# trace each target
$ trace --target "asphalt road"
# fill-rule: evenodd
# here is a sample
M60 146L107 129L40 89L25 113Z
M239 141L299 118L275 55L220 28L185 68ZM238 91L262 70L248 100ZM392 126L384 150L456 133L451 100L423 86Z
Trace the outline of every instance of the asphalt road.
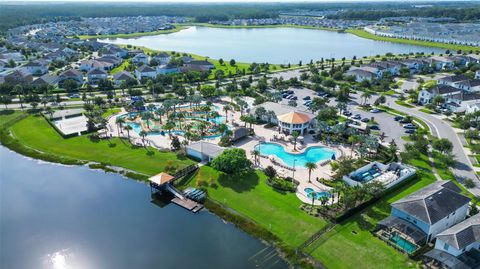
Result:
M453 169L453 173L460 183L467 178L473 179L477 186L468 190L476 196L480 197L480 181L472 167L473 166L463 149L463 147L459 137L448 123L432 115L419 111L414 108L409 108L396 104L394 97L388 97L387 100L388 106L394 109L414 116L422 120L429 125L434 136L441 138L445 138L451 141L453 145L453 152L456 156L457 162Z

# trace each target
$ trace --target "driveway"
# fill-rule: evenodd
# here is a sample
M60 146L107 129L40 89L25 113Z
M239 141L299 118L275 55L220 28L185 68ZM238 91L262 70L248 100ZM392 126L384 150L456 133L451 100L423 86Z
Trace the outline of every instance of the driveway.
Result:
M413 108L409 108L396 104L394 97L387 97L388 106L394 109L417 117L427 123L431 129L434 136L441 138L445 138L452 142L453 146L453 154L455 154L458 163L453 168L453 172L459 183L468 178L474 180L476 187L468 190L476 196L480 198L480 181L472 167L473 166L468 157L464 151L461 141L459 137L448 123L436 117Z

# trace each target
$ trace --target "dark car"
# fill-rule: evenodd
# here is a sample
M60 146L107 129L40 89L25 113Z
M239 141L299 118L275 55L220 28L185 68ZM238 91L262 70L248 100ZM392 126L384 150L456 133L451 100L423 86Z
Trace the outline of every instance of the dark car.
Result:
M368 118L364 118L360 120L365 123L370 121L370 119Z
M293 94L295 92L292 90L288 90L287 93L289 94Z
M309 96L307 96L302 99L304 100L310 100L312 98Z
M408 129L404 131L406 132L404 133L410 134L414 134L416 131L416 129Z
M297 96L294 96L290 99L293 100L297 100L298 99Z
M394 119L396 121L400 121L401 120L405 118L402 116L395 116Z
M344 110L343 115L347 116L351 116L352 114L353 113L349 111L345 111Z
M372 125L368 127L372 130L380 130L380 127L377 125Z
M403 118L398 122L402 124L409 123L411 122L405 118Z
M352 118L358 120L362 119L361 118L361 115L359 114L354 115Z

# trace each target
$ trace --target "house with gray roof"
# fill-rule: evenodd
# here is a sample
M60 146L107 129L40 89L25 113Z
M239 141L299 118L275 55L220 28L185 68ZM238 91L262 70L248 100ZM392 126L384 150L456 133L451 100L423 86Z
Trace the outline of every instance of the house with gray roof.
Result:
M439 234L449 228L463 221L467 215L469 206L470 198L461 194L461 190L452 181L437 181L408 196L401 199L391 204L392 209L389 217L379 222L378 227L385 232L386 236L391 242L393 238L401 238L404 240L393 240L394 241L406 241L417 246L431 241Z
M102 69L91 69L87 74L87 78L89 83L95 85L96 85L102 80L108 80L108 73Z
M59 78L59 77L52 73L47 73L40 77L39 77L32 82L32 86L37 87L44 85L49 85L54 86L58 84Z
M430 103L434 97L439 95L443 97L447 103L452 101L453 99L458 100L458 99L457 95L461 95L462 91L462 90L451 86L446 84L438 84L428 89L424 89L419 92L418 99L418 103L424 105Z
M153 68L147 65L142 65L135 70L135 72L137 79L141 80L143 78L155 78L157 75L157 71Z
M441 268L463 269L464 268L480 268L480 213L473 216L451 227L440 233L436 237L435 248L428 252L424 255L428 265L431 261L432 264Z
M120 86L123 83L127 83L128 80L136 81L136 79L130 72L126 71L122 71L113 75L113 81L116 86Z
M203 141L199 141L191 144L186 147L186 151L188 156L198 159L198 160L210 162L224 151L224 148L221 147L215 144Z
M60 84L67 80L73 80L77 82L79 84L83 84L83 73L78 70L74 69L70 69L63 72L59 75L59 84Z
M373 80L377 78L377 75L374 73L370 71L365 70L361 68L357 68L349 70L344 74L346 75L355 77L355 81L360 82L364 81L365 80Z

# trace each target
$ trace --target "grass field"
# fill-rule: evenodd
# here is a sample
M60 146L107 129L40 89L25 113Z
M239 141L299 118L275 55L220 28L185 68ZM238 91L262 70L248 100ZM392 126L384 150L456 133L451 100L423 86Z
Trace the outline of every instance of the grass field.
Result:
M267 177L261 172L252 172L245 176L228 176L222 175L217 171L210 167L206 166L202 166L198 173L197 173L188 184L195 187L199 181L212 182L216 185L209 184L207 188L209 197L214 200L230 208L252 220L264 228L269 230L290 246L296 247L302 243L317 231L327 224L325 220L311 216L299 209L301 202L294 193L282 193L275 191L265 183Z
M82 39L103 38L128 38L146 36L156 35L163 34L168 34L172 33L177 32L186 28L186 27L179 25L175 25L174 29L165 30L161 30L150 32L141 32L126 34L120 34L100 35L82 35L78 36L78 38L84 40Z
M11 129L13 136L22 144L26 146L43 152L75 159L105 163L111 165L133 170L148 175L153 175L163 171L167 164L172 164L177 165L177 169L195 163L189 159L179 160L175 153L166 153L153 149L149 149L134 147L127 141L117 138L111 139L110 142L102 140L93 143L86 135L65 139L58 134L48 123L43 117L31 115L13 125Z
M471 51L470 50L476 51L480 51L480 47L461 45L443 43L426 41L415 40L385 37L378 36L367 32L362 29L348 29L346 32L356 35L360 37L380 41L385 41L390 42L407 44L432 47L453 50Z
M398 189L382 198L379 202L361 212L358 213L346 221L337 225L333 230L327 233L306 250L315 258L320 260L327 268L408 268L413 267L414 262L404 255L371 234L377 222L387 217L390 213L390 203L400 199L434 182L435 178L432 173L432 169L428 161L428 157L423 155L417 160L412 161L410 164L420 168L418 174L417 178L403 185Z

